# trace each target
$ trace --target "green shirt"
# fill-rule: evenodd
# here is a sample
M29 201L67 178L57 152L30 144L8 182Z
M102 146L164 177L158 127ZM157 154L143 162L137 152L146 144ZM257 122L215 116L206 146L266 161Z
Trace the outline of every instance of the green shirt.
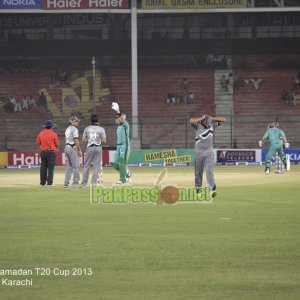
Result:
M265 133L263 137L264 140L268 140L271 146L276 145L276 146L282 144L281 139L284 136L282 131L276 128L269 128Z
M119 125L117 131L117 145L125 144L129 145L129 136L130 130L129 125L127 121L123 122L125 123Z

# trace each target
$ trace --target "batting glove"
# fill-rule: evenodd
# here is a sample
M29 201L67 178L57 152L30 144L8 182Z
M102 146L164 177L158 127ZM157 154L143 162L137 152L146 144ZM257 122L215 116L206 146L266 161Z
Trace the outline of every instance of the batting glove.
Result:
M114 102L112 102L112 109L116 111L119 111L119 107L118 103Z
M285 143L285 147L287 150L290 146L290 144L289 143Z
M262 147L263 146L263 142L260 140L258 144L259 144L259 147Z

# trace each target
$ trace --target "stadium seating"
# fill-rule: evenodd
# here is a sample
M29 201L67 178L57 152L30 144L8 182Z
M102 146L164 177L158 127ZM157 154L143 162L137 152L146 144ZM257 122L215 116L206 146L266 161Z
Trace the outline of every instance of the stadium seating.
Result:
M234 115L233 119L234 135L237 138L239 146L249 148L257 147L257 141L261 138L267 127L268 123L276 121L280 123L280 127L284 130L287 136L292 142L294 146L299 145L300 141L295 138L295 132L300 130L300 126L299 122L294 122L296 116L300 114L300 105L290 106L281 98L281 94L284 89L291 91L293 86L295 72L295 68L290 66L293 63L289 63L293 58L285 57L285 68L281 57L263 56L247 56L242 59L239 57L234 57L234 71L238 76L238 81L235 87L234 94ZM256 90L250 80L252 78L260 78L261 82L260 87Z
M93 91L92 71L90 62L86 59L61 59L53 63L49 60L41 60L38 73L28 74L7 74L1 75L0 88L1 95L7 97L11 94L20 99L25 95L33 94L37 102L39 93L43 91L47 98L48 111L42 106L19 113L10 113L0 112L1 118L5 127L5 136L10 138L1 137L0 144L1 148L31 150L35 147L34 143L36 135L45 119L52 117L57 125L57 130L62 141L65 128L68 124L68 118L73 113L78 113L82 119L80 126L81 131L89 122L89 117L95 108L99 116L101 124L106 127L109 148L115 146L115 130L114 117L111 107L111 102L116 101L120 104L121 110L127 113L129 122L132 122L131 89L131 72L130 61L123 57L113 60L106 58L99 62L95 74L96 89ZM138 111L140 119L139 132L143 148L178 148L193 147L194 131L188 126L188 121L191 116L199 116L205 113L215 115L216 111L215 103L222 104L221 98L216 102L216 94L219 88L216 84L215 70L202 67L193 68L178 64L175 69L171 64L173 58L167 59L164 66L162 58L157 64L151 58L141 60L138 71ZM257 143L269 122L279 121L288 135L292 135L294 126L298 126L298 121L292 127L289 122L293 117L300 114L300 105L295 106L288 106L280 97L283 88L288 90L292 87L295 71L291 64L284 68L278 58L254 56L232 56L232 69L224 70L238 75L238 81L234 88L232 128L233 136L237 138L239 147L257 147ZM180 84L183 78L187 78L190 82L190 90L193 95L192 104L187 104L179 101L181 92ZM67 70L70 74L69 82L62 84L50 78L49 74L54 65L63 70ZM261 86L256 90L251 83L246 84L245 79L249 82L250 78L261 78ZM166 103L167 94L178 95L176 104ZM21 121L27 125L20 128L19 134L11 134ZM215 141L218 146L230 147L230 140L228 143ZM93 92L95 92L95 107L93 101ZM232 117L227 115L228 121ZM33 136L27 135L29 131Z

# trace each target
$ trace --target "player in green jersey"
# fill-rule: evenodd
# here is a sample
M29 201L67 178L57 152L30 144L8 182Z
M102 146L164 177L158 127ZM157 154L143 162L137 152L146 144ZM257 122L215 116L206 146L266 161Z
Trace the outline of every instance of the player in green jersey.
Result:
M120 179L117 183L122 184L127 183L131 177L131 173L128 168L127 163L129 158L130 152L130 138L129 140L130 130L129 124L126 120L126 114L120 112L118 103L112 102L112 109L116 111L117 115L116 123L118 124L117 135L117 147L112 165L115 169L119 171Z
M285 136L282 131L277 128L273 126L269 126L269 127L263 136L261 141L259 141L259 146L263 146L264 141L268 141L269 143L269 147L268 152L266 157L265 168L265 173L268 174L270 173L271 160L273 155L277 152L284 165L285 169L287 167L287 163L285 154L283 150L282 144L282 140L284 144L287 143L286 137Z

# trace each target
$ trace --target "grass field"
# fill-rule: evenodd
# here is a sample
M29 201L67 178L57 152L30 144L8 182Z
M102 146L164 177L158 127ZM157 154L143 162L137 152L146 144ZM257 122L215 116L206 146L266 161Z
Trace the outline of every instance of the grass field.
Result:
M90 205L89 189L63 189L64 169L56 168L55 177L56 188L39 188L39 169L0 169L0 270L32 270L33 275L0 275L0 299L92 299L141 300L214 299L300 299L300 166L292 166L292 171L282 175L264 175L262 166L220 166L215 168L218 196L209 204L184 204L157 206L153 204ZM193 186L193 167L169 167L166 183L175 183L181 186ZM161 168L133 168L133 186L153 186ZM13 280L32 279L32 286L6 286L2 280L6 278ZM109 186L118 179L117 174L111 169L104 168L104 186ZM44 268L37 275L36 268Z

